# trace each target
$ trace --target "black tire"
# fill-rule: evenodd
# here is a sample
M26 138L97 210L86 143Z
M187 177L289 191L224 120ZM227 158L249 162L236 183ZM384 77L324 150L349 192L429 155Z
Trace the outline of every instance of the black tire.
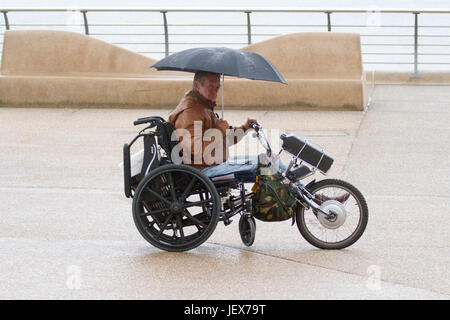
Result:
M342 225L337 225L332 228L323 225L319 218L320 213L323 222L324 215L316 210L309 209L307 210L299 204L296 215L296 219L298 228L302 236L311 244L316 247L323 249L343 249L355 243L362 235L368 223L368 207L365 199L361 192L356 187L345 181L334 179L326 179L318 182L309 187L309 191L313 194L320 194L326 190L331 188L342 190L341 194L346 192L350 194L349 199L341 203L345 209L345 217ZM358 218L353 218L355 227L349 227L350 222L348 221L350 216L347 206L352 210L353 204L356 206L359 214ZM316 224L322 234L326 233L326 240L322 239L315 235L310 224L306 222L306 219L310 220ZM342 239L337 240L337 235L340 229L342 231L345 229L350 230L350 234ZM336 241L328 241L328 234L329 230L335 230ZM344 228L343 227L348 222L349 224Z
M256 224L255 220L252 216L248 214L243 214L245 215L242 215L239 221L239 231L241 238L242 242L247 246L251 246L254 243L256 230Z
M177 252L190 250L199 246L209 238L217 226L220 212L220 198L212 181L197 169L186 165L167 164L156 169L145 177L138 185L133 201L133 218L136 226L141 235L152 245L163 250Z

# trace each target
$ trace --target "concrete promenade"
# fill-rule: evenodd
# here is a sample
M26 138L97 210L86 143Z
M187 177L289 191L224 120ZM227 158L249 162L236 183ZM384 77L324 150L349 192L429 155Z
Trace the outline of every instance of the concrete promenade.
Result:
M0 299L450 299L450 200L450 85L377 85L370 88L371 104L367 111L225 111L225 118L233 125L241 125L247 116L257 118L264 128L296 133L321 146L336 159L329 177L342 178L356 185L368 199L369 222L365 233L357 243L345 250L327 251L317 249L308 244L290 222L272 223L258 222L255 244L247 249L241 242L238 231L238 217L227 227L220 223L211 238L197 249L183 253L167 253L154 248L139 235L132 218L131 201L123 195L122 173L117 165L121 161L123 144L130 141L138 131L131 123L138 117L157 115L166 117L170 110L0 108Z

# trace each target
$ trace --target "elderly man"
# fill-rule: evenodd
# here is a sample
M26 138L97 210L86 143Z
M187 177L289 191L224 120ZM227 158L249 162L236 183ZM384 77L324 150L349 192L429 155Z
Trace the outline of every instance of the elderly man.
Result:
M240 141L250 127L250 122L256 122L256 119L247 119L246 123L239 127L232 127L225 119L220 119L214 111L216 104L217 95L220 87L220 75L213 73L200 71L195 74L193 82L193 88L183 97L178 105L170 114L168 120L172 125L180 138L180 142L183 147L183 161L199 169L227 161L228 147ZM185 150L189 150L187 155Z

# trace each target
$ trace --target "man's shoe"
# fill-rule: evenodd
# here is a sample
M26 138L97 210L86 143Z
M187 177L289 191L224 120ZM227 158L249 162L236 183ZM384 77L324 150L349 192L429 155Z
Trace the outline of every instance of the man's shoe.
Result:
M322 205L323 202L330 200L335 200L342 203L346 201L349 198L350 194L348 193L346 193L342 195L337 197L329 197L322 194L316 194L314 200L319 206ZM317 216L318 212L319 211L313 208L312 209L314 214Z
M314 199L317 204L320 205L324 202L330 200L335 200L342 203L346 201L349 197L350 196L349 192L344 194L337 197L329 197L325 195L321 194L316 194Z

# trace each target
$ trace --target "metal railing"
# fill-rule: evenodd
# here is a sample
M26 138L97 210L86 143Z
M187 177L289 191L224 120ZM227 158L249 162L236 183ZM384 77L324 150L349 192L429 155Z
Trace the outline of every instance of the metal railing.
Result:
M308 30L333 32L350 28L361 34L362 57L369 56L394 57L413 56L414 61L377 61L363 60L364 65L413 65L412 76L419 77L419 65L450 65L450 61L442 60L443 57L450 57L450 52L420 52L421 48L450 48L450 42L442 42L443 39L450 39L450 24L419 24L419 16L442 14L446 15L450 14L450 9L411 9L413 10L368 8L358 9L337 9L263 8L163 8L147 7L145 8L0 8L4 22L3 27L7 30L26 28L50 28L67 27L68 23L16 23L11 18L11 14L18 12L48 13L57 12L71 12L82 17L82 22L78 24L86 35L98 37L114 36L127 37L140 37L139 41L111 41L112 44L124 46L131 45L145 45L162 46L165 50L155 51L146 51L132 50L142 54L162 54L166 56L175 51L170 51L171 47L215 45L242 46L252 44L255 39L262 39L279 36L288 33ZM244 23L171 23L168 15L180 14L185 15L189 13L211 13L234 14L243 15ZM161 14L161 19L152 23L90 23L90 16L97 13L152 13ZM392 24L384 25L371 22L364 24L333 23L333 18L340 14L365 15L367 17L385 14L406 15L410 17L410 23L404 24ZM285 13L292 14L299 14L323 15L323 23L315 24L283 23L252 23L252 18L256 17L261 14L268 14L272 15ZM230 31L234 28L239 28L237 32L219 32L209 33L183 31L193 27L198 28L226 28ZM130 27L134 28L132 32L95 32L95 29L110 27L126 29ZM396 29L413 31L399 34L389 31L379 34L360 32L360 30L373 30L371 29L383 30ZM413 48L410 52L376 51L365 51L369 48ZM225 40L215 43L208 40L212 36L246 39L239 42L231 40ZM136 28L149 28L161 28L159 32L149 32L136 33ZM434 34L420 34L418 29L425 30L440 30L445 32ZM194 37L200 37L205 40L192 42L184 40L170 40L179 37L183 39ZM367 39L397 39L397 42L374 42ZM425 57L431 57L432 61L419 61L420 56ZM438 39L439 43L429 43L424 39ZM163 41L154 39L140 40L155 37L163 37ZM412 40L412 43L405 42L398 39ZM275 31L264 32L268 27ZM183 21L189 21L186 16ZM181 29L182 31L169 31Z

